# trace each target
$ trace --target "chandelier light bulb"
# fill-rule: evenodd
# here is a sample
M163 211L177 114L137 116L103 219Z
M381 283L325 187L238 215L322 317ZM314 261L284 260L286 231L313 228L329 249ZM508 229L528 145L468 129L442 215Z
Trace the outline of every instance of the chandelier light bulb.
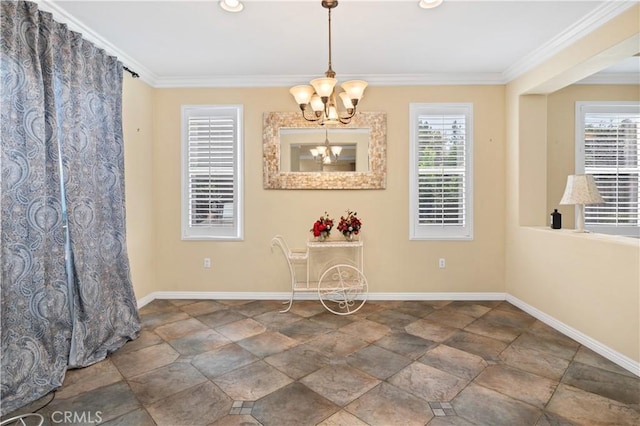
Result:
M337 110L335 106L330 106L329 109L329 113L328 118L331 120L337 120L338 116Z

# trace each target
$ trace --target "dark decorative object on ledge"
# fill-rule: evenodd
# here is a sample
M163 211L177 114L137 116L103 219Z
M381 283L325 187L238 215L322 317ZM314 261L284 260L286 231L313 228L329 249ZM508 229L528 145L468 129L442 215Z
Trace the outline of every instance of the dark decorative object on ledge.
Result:
M552 229L561 229L561 213L559 213L557 209L554 209L554 212L550 214L551 218L550 223Z

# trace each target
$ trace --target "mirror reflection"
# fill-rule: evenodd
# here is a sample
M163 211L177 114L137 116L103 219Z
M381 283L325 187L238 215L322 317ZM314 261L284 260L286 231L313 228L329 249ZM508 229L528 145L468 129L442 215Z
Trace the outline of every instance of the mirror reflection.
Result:
M369 172L368 145L370 131L366 128L331 129L297 128L280 128L281 158L281 172Z
M295 172L312 172L316 171L323 172L348 172L356 170L356 156L357 148L355 144L340 145L316 146L312 144L299 144L295 145L291 145L291 158L290 171Z

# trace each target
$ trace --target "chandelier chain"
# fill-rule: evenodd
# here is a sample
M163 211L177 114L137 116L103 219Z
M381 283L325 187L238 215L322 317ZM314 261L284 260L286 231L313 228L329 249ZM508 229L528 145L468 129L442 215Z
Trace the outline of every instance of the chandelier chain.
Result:
M328 49L328 55L329 53L328 60L328 69L325 75L332 78L335 77L335 73L332 68L332 43L331 20L331 8L328 8Z

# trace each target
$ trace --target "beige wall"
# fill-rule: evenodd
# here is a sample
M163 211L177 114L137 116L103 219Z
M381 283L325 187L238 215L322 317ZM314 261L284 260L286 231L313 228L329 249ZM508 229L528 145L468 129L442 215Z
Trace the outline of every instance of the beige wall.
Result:
M506 158L507 205L506 248L506 292L636 362L640 361L640 247L637 240L627 238L594 234L576 234L568 230L554 231L547 228L548 213L547 171L557 166L546 159L555 148L553 143L555 136L551 136L548 151L546 137L548 113L545 95L572 83L594 71L594 63L604 67L638 52L638 43L640 7L636 6L506 86L507 133ZM549 128L555 125L550 117ZM529 129L538 129L529 135ZM550 130L550 135L555 135L555 130Z
M386 190L264 190L262 179L262 113L269 111L291 111L297 108L286 88L196 89L157 89L154 110L153 195L155 228L156 291L267 292L288 291L285 262L277 253L271 253L269 241L276 234L281 233L295 246L304 246L314 220L326 211L337 218L348 209L357 211L364 222L362 236L365 240L365 269L371 292L396 293L413 292L499 292L504 290L504 251L503 242L504 88L492 86L460 87L370 87L361 106L366 110L387 112L388 174ZM468 242L421 242L408 240L408 213L409 102L470 102L474 103L475 141L474 181L475 199L475 240ZM243 104L244 109L245 240L240 242L181 241L180 236L180 107L185 104ZM212 269L203 269L203 257L211 257ZM441 256L447 259L447 269L438 269L438 260Z
M547 128L547 209L549 213L556 207L562 214L562 220L563 228L574 228L575 216L573 206L560 206L559 202L563 194L567 175L575 174L575 102L580 101L640 101L640 85L572 85L550 94L547 101L548 120Z
M131 268L131 275L136 297L140 299L156 290L153 262L153 255L155 248L154 212L152 207L153 193L152 181L153 173L152 155L153 151L153 89L138 79L133 79L129 74L125 72L123 92L123 134L125 150L125 188L127 219L127 245Z

